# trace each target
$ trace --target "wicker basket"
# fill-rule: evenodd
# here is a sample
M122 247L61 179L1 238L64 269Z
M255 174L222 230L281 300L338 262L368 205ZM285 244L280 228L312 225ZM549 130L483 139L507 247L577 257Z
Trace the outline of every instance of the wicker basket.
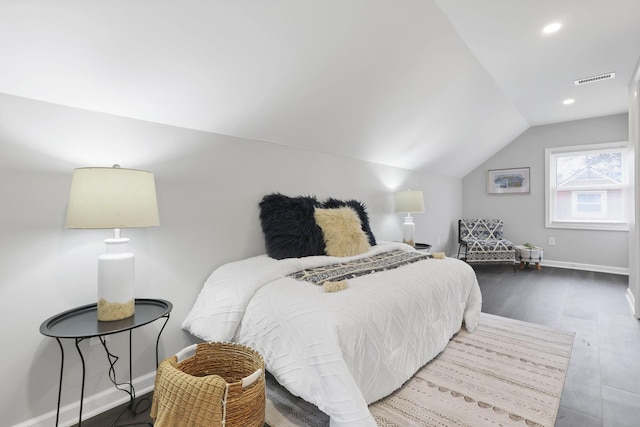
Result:
M151 414L156 427L204 426L245 427L260 427L264 426L265 410L265 385L264 362L260 354L250 348L239 344L222 342L213 342L194 345L163 361L157 369Z

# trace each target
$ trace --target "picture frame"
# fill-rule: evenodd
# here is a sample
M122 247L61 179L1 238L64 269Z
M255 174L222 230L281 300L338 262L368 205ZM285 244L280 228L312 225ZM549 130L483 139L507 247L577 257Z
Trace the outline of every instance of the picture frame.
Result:
M492 194L530 193L530 167L522 167L520 168L512 168L488 170L487 177L487 193Z

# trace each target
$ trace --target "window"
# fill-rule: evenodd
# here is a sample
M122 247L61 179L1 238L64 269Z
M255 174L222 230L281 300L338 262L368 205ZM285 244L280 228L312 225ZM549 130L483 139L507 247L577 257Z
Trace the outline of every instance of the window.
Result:
M632 194L629 189L630 159L627 142L616 143L596 144L584 146L559 147L546 149L546 226L553 228L569 228L611 230L628 230L628 210Z
M572 191L572 216L576 218L606 218L607 206L607 191Z

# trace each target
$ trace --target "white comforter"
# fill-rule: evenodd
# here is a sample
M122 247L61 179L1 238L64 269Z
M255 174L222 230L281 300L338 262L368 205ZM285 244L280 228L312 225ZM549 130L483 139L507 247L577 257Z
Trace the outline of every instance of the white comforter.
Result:
M350 279L348 289L326 294L320 286L284 276L306 268L337 263L395 249L414 250L408 245L388 242L379 244L366 254L349 258L321 257L275 260L265 255L227 264L214 271L207 281L182 326L186 330L205 341L236 341L254 348L264 356L267 370L293 394L313 403L330 416L332 427L376 426L367 405L389 394L398 388L421 367L443 350L452 335L459 330L464 319L467 330L474 331L481 308L481 295L474 271L466 263L452 258L423 260L391 270Z

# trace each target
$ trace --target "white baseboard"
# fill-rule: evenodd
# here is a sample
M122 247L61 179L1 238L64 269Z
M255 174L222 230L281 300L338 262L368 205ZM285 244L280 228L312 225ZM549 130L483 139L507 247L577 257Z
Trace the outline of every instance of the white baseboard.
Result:
M556 261L544 259L541 266L544 266L571 269L588 271L599 272L622 275L629 275L629 268L607 266L587 264L567 262L560 261Z
M85 396L83 404L83 421L129 401L129 395L126 393L113 387L109 389L92 396ZM67 427L77 424L80 404L79 400L60 408L59 422L58 426ZM47 427L55 425L56 417L56 409L53 410L36 418L31 419L16 425L12 427ZM136 394L139 397L153 390L155 378L155 371L134 379L133 382Z

